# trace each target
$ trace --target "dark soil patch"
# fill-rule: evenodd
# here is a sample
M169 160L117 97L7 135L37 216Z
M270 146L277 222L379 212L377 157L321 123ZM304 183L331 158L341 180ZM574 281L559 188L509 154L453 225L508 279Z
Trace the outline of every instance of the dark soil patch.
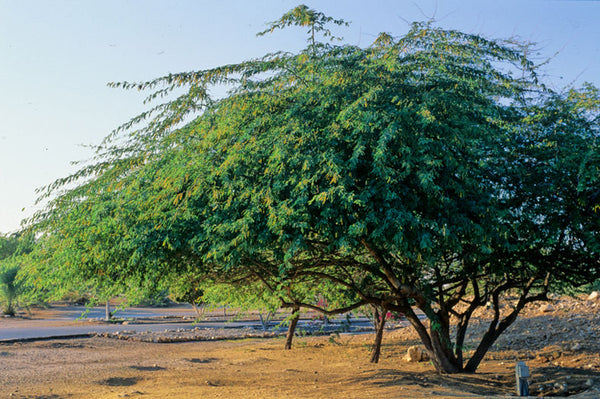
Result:
M100 385L105 385L115 387L121 387L132 386L138 383L139 382L139 378L135 377L113 377L106 379L99 382Z

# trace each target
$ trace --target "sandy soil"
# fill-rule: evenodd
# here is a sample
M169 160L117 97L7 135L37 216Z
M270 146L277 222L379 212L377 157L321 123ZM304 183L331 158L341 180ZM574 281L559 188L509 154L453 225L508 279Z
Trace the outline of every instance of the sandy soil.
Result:
M505 397L514 394L514 368L516 360L525 360L531 371L530 385L532 394L543 396L569 396L579 398L600 398L600 322L595 304L560 298L549 308L535 306L527 310L524 316L492 349L475 375L437 375L429 362L408 363L403 358L409 346L419 344L410 327L399 327L386 333L380 364L368 364L372 334L295 337L294 350L284 351L282 337L208 341L160 343L144 342L134 335L123 334L108 337L9 343L0 343L0 398L215 398L414 398ZM26 319L10 323L29 323Z

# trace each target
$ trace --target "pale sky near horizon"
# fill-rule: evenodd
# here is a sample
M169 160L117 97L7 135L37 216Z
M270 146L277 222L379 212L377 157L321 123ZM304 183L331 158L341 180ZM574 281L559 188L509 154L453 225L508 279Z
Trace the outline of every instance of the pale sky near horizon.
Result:
M408 21L436 19L438 26L499 38L517 36L524 40L537 42L540 53L536 60L554 57L544 69L547 81L556 89L572 84L578 86L587 80L600 87L600 1L594 0L331 0L236 0L209 1L205 0L104 0L100 1L56 0L0 0L0 234L18 230L21 219L30 216L35 209L36 189L77 170L69 163L90 158L94 154L82 145L97 144L115 128L148 107L142 104L143 93L110 89L105 85L112 81L143 81L170 73L202 69L257 57L276 50L298 50L306 44L303 30L292 30L263 37L255 37L255 33L265 29L265 23L279 18L284 12L302 3L333 17L351 21L351 27L338 31L349 44L368 46L382 30L398 37L408 30Z

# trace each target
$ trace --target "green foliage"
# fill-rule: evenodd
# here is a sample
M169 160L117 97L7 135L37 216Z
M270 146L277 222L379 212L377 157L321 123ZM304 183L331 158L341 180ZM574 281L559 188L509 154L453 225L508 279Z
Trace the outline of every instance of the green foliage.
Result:
M552 92L538 81L537 68L527 57L526 46L416 23L403 38L383 34L368 48L317 42L315 32L332 38L327 24L345 24L301 5L270 25L269 32L289 26L309 27L309 46L298 54L278 53L233 65L166 76L147 82L110 84L115 87L148 91L149 102L186 86L187 92L138 116L108 135L91 164L49 186L41 197L56 195L29 223L41 236L38 262L28 270L47 288L63 282L91 285L104 297L123 292L133 297L173 286L176 295L186 295L201 287L206 301L251 309L301 306L329 313L349 311L367 303L403 313L415 327L439 371L474 371L487 350L529 301L544 299L548 290L580 286L599 278L598 90L590 85L563 93ZM467 365L462 364L463 337L474 309L491 302L496 310L504 292L520 293L514 312L501 320L499 311ZM231 88L225 98L211 98L208 93L218 84ZM450 337L450 315L459 319L456 337ZM414 311L419 308L431 321L428 331ZM319 307L319 298L327 299L328 308ZM458 311L461 301L469 308Z
M34 302L34 297L30 291L30 287L24 282L20 272L22 265L28 261L29 255L32 249L33 241L32 237L15 234L16 235L6 236L0 235L0 297L4 301L3 314L14 316L20 303L24 305Z
M311 45L315 46L316 42L315 33L320 33L326 38L330 38L330 40L341 39L333 36L330 30L325 27L331 24L348 26L350 24L343 20L336 20L320 12L310 9L306 5L301 5L284 14L279 20L270 23L268 29L257 34L257 36L261 36L267 33L272 33L277 29L284 29L291 26L309 27L308 35L310 35L308 40Z
M4 309L4 314L14 316L15 312L14 303L20 292L21 288L16 279L19 268L17 267L12 267L5 269L0 272L0 289L1 289L6 302Z
M278 299L258 284L250 285L246 285L239 287L228 284L211 284L204 289L204 293L203 300L214 307L227 306L238 309L243 314L255 310L261 311L265 313L270 312L275 312L280 306Z
M19 246L19 241L17 236L6 236L0 235L0 261L2 261L13 256L13 255L17 253Z
M177 280L169 284L170 297L175 301L195 305L201 304L204 300L204 291L202 288L202 279L195 278L191 277L183 278L179 275Z

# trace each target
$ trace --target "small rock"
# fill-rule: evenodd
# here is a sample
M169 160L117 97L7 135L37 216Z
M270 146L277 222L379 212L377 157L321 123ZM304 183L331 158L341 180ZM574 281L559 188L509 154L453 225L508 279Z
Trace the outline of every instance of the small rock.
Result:
M594 383L595 382L591 379L587 379L585 383L586 386L591 387Z
M598 291L594 291L588 296L587 300L590 301L596 302L600 300L600 292Z
M567 383L563 383L560 389L564 392L568 391L568 385Z
M406 356L405 355L405 360L408 362L417 362L429 360L429 357L427 353L420 347L415 345L408 348Z
M581 349L582 348L581 344L577 343L576 343L572 345L571 348L572 351L577 351Z
M550 304L545 304L541 306L540 307L540 311L545 313L552 312L556 309Z

